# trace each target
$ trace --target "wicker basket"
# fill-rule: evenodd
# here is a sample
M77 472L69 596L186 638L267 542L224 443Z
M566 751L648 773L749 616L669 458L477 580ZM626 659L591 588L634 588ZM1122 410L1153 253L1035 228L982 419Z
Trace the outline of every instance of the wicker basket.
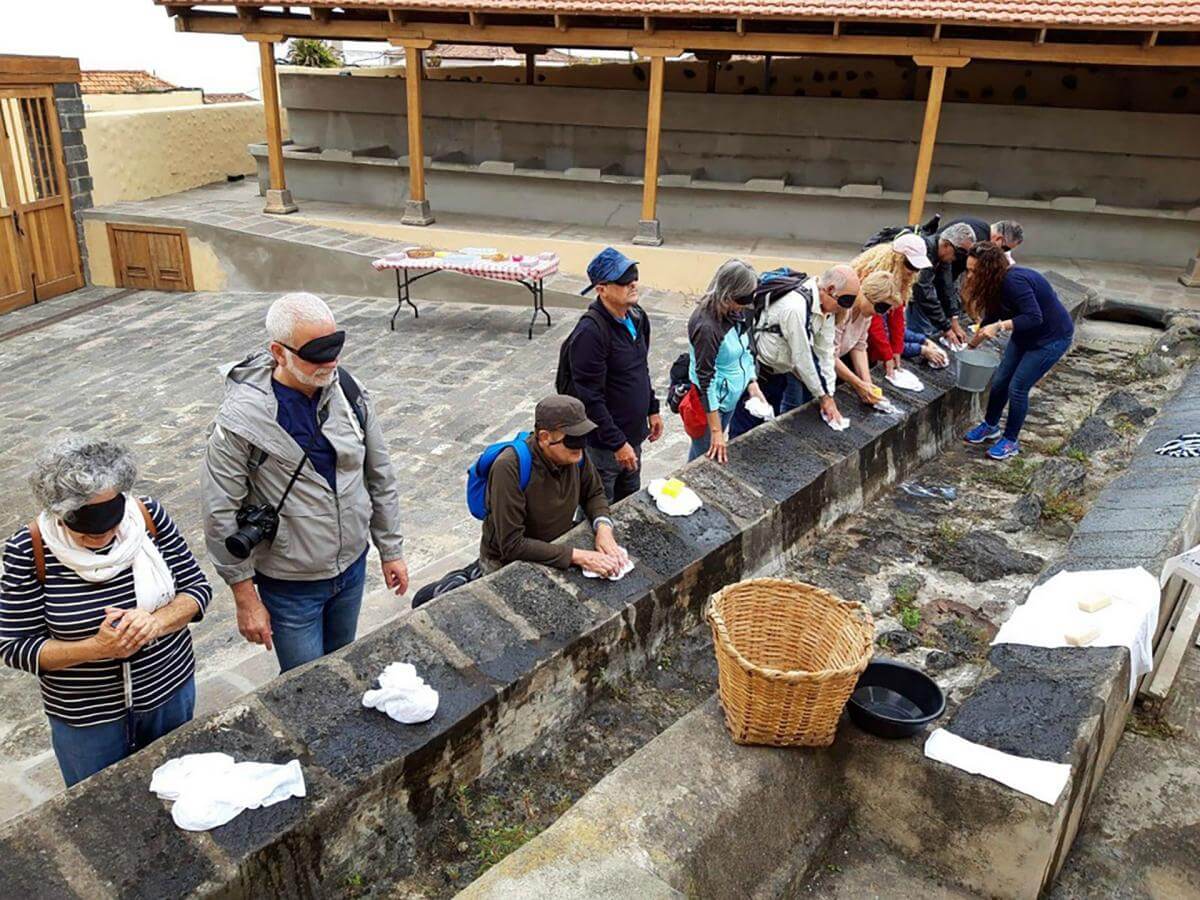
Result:
M718 665L720 698L729 732L736 743L778 746L828 746L833 742L839 717L872 653L874 631L871 616L859 603L844 601L825 590L807 584L779 579L753 579L728 586L712 596L706 615L712 628Z

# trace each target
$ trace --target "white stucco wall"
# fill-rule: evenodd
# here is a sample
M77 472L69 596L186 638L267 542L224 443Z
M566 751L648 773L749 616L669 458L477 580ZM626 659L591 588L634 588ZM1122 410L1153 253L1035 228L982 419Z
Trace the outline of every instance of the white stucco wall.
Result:
M261 102L245 102L190 107L95 113L88 114L85 135L90 171L94 181L93 198L95 205L160 196L223 180L230 175L254 173L255 165L246 145L265 140L265 126Z

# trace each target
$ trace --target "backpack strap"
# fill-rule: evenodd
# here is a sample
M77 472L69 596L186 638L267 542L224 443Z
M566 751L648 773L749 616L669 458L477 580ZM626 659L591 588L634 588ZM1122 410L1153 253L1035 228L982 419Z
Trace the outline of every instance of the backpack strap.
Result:
M532 454L526 442L525 436L513 440L510 444L517 456L519 465L519 487L522 492L526 490L532 475Z
M353 411L365 438L367 422L367 410L361 387L348 371L340 366L337 370L339 383L343 393Z
M36 519L29 523L28 528L30 533L36 579L40 583L45 584L45 573L46 569L44 544L39 524Z
M35 519L29 523L28 529L30 533L35 574L38 583L44 584L46 577L46 567L44 542L38 521ZM135 498L148 534L152 540L157 541L158 530L148 509L140 498Z

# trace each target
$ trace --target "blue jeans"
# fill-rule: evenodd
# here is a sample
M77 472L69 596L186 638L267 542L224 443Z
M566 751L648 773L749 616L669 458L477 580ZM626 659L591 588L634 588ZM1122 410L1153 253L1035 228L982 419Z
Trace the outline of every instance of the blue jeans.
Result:
M813 399L801 380L790 372L782 374L771 373L758 377L758 383L771 408L779 415L801 406ZM745 433L764 422L750 413L744 408L749 395L747 391L741 397L730 421L729 430L730 440Z
M998 425L1004 406L1008 404L1008 416L1003 437L1013 441L1017 440L1028 412L1030 389L1042 379L1071 346L1071 337L1065 337L1035 349L1022 350L1011 339L993 377L985 417L986 422L994 427Z
M190 678L156 709L144 712L130 711L120 720L91 726L75 726L49 715L52 746L65 782L69 787L138 751L192 719L196 695L194 678Z
M688 458L689 462L707 453L710 445L711 437L711 429L706 429L705 433L699 438L692 438ZM719 412L722 429L724 429L728 426L733 414L732 410L728 411L723 411Z
M357 561L335 578L310 581L281 580L255 573L254 579L261 599L269 613L274 647L282 673L334 651L354 640L364 590L366 557L366 550Z

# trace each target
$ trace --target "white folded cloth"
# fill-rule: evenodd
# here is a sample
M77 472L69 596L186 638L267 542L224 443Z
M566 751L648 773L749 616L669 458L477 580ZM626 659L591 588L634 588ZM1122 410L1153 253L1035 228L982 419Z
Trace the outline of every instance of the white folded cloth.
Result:
M978 775L982 775L1051 805L1055 803L1069 780L1071 767L1065 764L1021 757L999 751L964 739L942 728L933 731L926 741L924 749L926 757Z
M908 370L897 368L891 373L885 376L891 384L899 389L914 392L919 392L924 390L924 384L915 374Z
M611 581L619 581L634 569L634 565L626 549L622 547L617 547L620 553L623 561L622 567L618 574L611 576L604 576L586 569L582 570L584 577L595 579L605 577Z
M833 431L842 431L847 430L850 426L850 419L843 416L840 420L835 422L829 418L822 409L821 414L823 420Z
M655 501L658 509L666 515L675 516L690 516L703 506L701 498L690 488L685 486L679 489L678 493L674 496L664 493L663 489L666 484L666 479L659 478L651 481L646 489Z
M383 712L396 721L406 724L415 724L427 721L435 715L439 701L438 692L424 682L418 675L414 666L408 663L394 662L386 666L378 678L380 688L365 691L362 698L363 705Z
M759 397L753 396L746 402L745 407L746 411L752 415L758 418L769 421L775 418L775 413L769 403Z
M876 402L872 407L872 410L877 413L890 414L897 414L901 411L891 401L885 398Z
M303 797L307 793L302 770L297 759L283 765L247 761L239 763L225 753L187 754L170 760L154 769L149 789L162 799L175 800L171 811L172 819L179 828L191 831L205 831L225 824L245 810L269 806L294 796Z
M1010 643L1044 647L1067 647L1066 635L1093 625L1099 627L1101 633L1086 646L1125 646L1131 656L1129 696L1133 697L1138 679L1153 668L1153 636L1159 611L1160 589L1157 580L1142 567L1125 569L1061 572L1032 591L1024 604L1017 608L993 639L992 644ZM1108 595L1113 601L1108 607L1092 613L1083 612L1078 606L1080 599Z

